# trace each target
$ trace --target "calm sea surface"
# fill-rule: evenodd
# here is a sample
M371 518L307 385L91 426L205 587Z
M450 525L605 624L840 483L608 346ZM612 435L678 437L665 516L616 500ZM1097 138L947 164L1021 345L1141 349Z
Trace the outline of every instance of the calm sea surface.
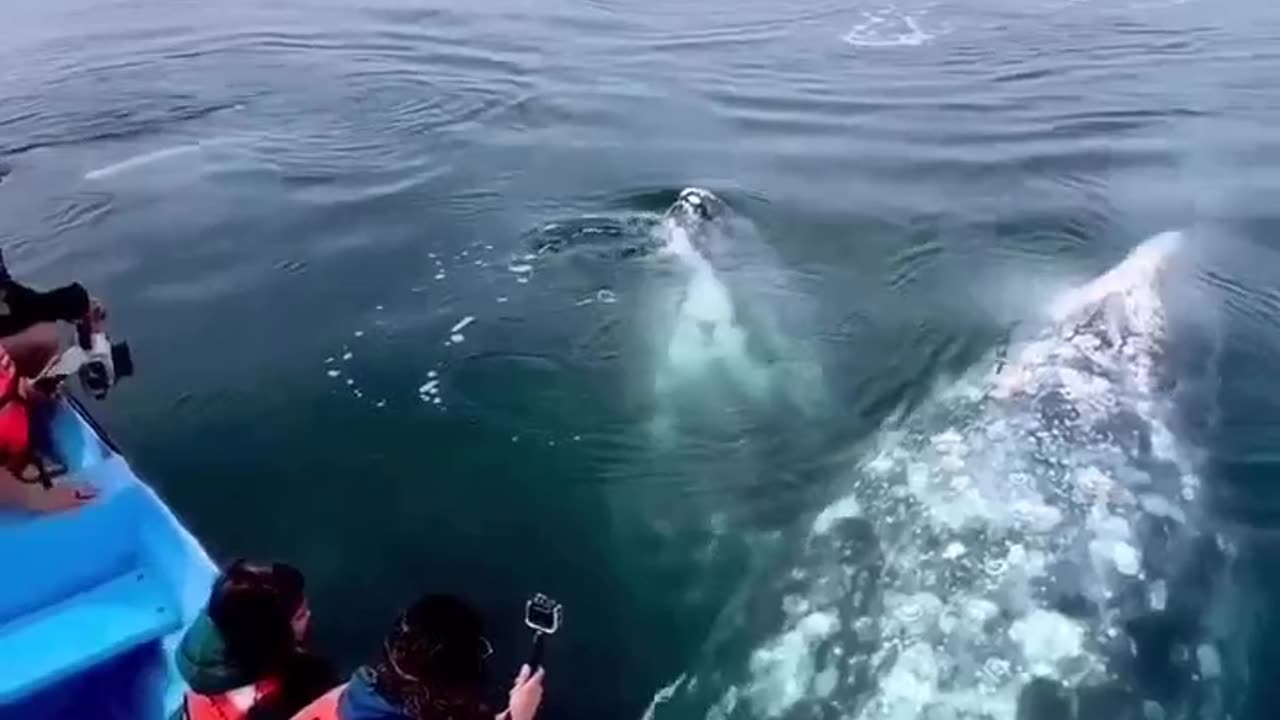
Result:
M141 471L219 560L242 555L291 559L310 574L320 644L349 667L368 656L396 610L423 589L461 592L484 608L496 647L495 681L504 683L528 645L520 619L524 596L541 589L566 603L566 628L551 649L548 718L640 718L657 691L681 676L717 686L705 649L715 636L755 647L768 630L734 626L725 610L765 592L794 539L831 500L864 447L895 410L922 403L937 384L980 362L1053 294L1106 270L1145 238L1169 229L1186 234L1221 349L1203 456L1208 520L1236 549L1231 602L1215 621L1237 716L1271 717L1280 561L1269 539L1280 526L1280 381L1280 5L1260 0L779 0L636 1L172 0L4 0L0 11L0 240L11 269L35 285L81 280L109 303L117 333L132 342L140 373L96 408ZM765 336L806 371L773 403L709 375L683 384L668 342L683 292L655 245L654 219L691 184L717 192L734 215L733 260L713 263L738 310L749 355ZM715 708L673 702L672 715L702 717ZM770 714L743 702L733 717Z

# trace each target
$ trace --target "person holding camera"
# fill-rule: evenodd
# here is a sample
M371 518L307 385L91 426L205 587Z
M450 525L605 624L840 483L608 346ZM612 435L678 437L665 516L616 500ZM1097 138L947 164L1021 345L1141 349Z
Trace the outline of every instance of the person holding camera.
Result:
M95 489L83 483L52 483L51 478L62 472L57 463L37 452L44 429L38 419L48 409L51 398L35 383L59 358L63 347L57 322L77 324L84 332L96 332L105 321L105 311L78 282L43 293L22 285L10 276L0 254L0 506L9 505L36 512L54 512L78 507L98 495Z
M425 595L402 614L386 638L377 660L357 670L348 683L333 689L292 718L299 720L533 720L542 700L544 670L523 666L509 692L507 708L498 713L485 697L488 658L492 653L479 613L463 600L450 595Z

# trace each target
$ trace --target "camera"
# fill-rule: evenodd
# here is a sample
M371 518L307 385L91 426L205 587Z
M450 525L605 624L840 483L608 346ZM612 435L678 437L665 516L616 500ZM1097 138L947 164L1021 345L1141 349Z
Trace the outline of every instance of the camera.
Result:
M563 612L561 604L544 594L538 592L526 601L525 616L525 624L534 631L533 644L528 662L531 671L535 671L541 666L544 652L544 638L558 631L561 625Z
M562 618L562 605L544 594L539 593L532 596L526 603L525 622L528 627L540 633L549 635L555 633L559 628Z
M67 349L54 364L42 374L42 379L58 382L74 373L78 376L85 391L96 399L102 400L119 380L134 375L134 365L128 342L112 342L103 330L92 331L82 322L77 328L77 344Z

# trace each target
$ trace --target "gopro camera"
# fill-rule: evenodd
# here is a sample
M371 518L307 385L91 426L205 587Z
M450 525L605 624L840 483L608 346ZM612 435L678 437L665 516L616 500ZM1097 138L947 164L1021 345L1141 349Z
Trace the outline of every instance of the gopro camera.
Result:
M528 663L531 671L536 671L542 664L545 638L555 633L559 630L562 620L562 605L546 595L538 593L527 600L525 612L525 624L534 631L533 645Z
M559 628L562 618L562 605L544 594L539 593L532 596L526 603L525 623L530 628L540 633L549 635L555 633Z

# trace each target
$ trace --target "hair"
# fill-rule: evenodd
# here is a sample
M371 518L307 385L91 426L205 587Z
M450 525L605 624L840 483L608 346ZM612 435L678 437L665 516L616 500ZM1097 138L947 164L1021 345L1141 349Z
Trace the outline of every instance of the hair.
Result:
M303 576L296 568L282 563L254 564L238 559L230 565L215 582L208 605L208 615L222 636L228 659L255 681L271 674L282 672L296 650L297 642L290 622L305 600L305 586Z
M375 686L384 698L400 707L409 716L419 720L470 720L474 718L492 718L493 714L484 698L487 676L486 659L491 651L479 613L464 601L454 596L434 594L422 597L404 612L393 626L384 643L381 657L371 667Z

